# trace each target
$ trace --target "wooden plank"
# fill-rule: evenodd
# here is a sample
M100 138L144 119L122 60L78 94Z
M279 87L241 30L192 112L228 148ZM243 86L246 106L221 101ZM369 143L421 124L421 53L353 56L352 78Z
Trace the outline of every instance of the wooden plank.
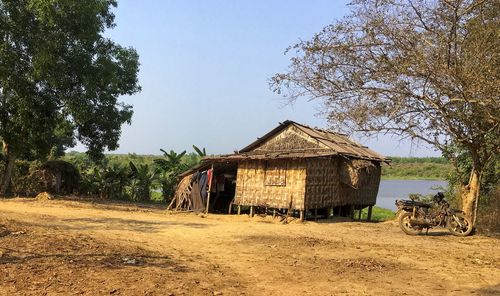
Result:
M206 214L208 214L209 210L210 201L211 189L212 181L214 177L214 173L213 168L214 168L214 164L212 162L211 169L211 177L209 181L208 188L207 202L206 207Z

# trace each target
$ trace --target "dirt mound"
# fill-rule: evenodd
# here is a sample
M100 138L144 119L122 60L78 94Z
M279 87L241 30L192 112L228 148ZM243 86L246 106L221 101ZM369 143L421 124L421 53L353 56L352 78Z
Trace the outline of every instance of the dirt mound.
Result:
M344 246L342 242L324 239L308 236L302 236L298 237L286 236L255 235L256 236L248 236L244 238L243 242L246 244L251 244L266 245L272 248L293 249L305 247L328 247L332 248L340 246Z
M391 264L386 263L375 259L373 258L357 258L353 259L346 259L340 260L339 264L347 269L355 269L367 271L381 271L389 268L392 267Z
M52 200L53 198L54 197L50 194L46 192L41 192L43 193L40 193L34 198L39 201L43 201Z
M0 226L0 238L8 235L11 233L7 228L1 225Z

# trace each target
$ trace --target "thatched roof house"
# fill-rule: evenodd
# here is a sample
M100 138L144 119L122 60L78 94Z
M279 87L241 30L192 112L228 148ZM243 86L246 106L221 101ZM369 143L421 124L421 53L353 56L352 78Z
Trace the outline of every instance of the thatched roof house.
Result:
M200 166L183 174L184 178L185 188L179 188L176 197L187 194L186 189L193 179L192 173L214 168L209 174L213 176L211 190L220 197L219 189L229 190L224 203L217 199L221 205L237 205L239 212L242 206L249 206L252 214L254 207L295 210L302 214L308 210L320 211L330 214L333 209L346 213L349 209L373 206L376 201L381 174L380 163L387 160L383 156L351 140L345 135L310 127L291 121L285 121L268 133L235 154L205 157ZM225 177L230 178L234 187L226 183L219 186L219 182L224 182ZM205 206L211 195L207 193L206 199L198 200ZM209 201L211 209L218 206ZM180 200L176 200L172 203L180 204Z

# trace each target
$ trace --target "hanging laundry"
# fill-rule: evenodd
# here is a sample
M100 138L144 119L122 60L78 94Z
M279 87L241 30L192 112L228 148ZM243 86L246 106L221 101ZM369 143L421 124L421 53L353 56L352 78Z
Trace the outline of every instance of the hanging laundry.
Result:
M201 173L199 179L199 186L202 200L206 205L207 196L208 194L207 189L208 179L207 175L207 171L205 171Z

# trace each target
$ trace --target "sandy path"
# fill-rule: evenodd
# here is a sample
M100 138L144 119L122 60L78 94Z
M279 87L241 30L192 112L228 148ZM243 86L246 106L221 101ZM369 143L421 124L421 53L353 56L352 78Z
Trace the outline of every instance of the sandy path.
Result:
M39 202L23 199L0 201L0 218L23 224L25 228L49 229L56 233L73 237L84 235L110 244L115 248L136 247L170 257L192 271L182 277L200 278L193 285L213 285L205 290L195 290L190 286L177 288L173 294L212 294L283 295L425 295L433 294L460 295L500 295L500 240L478 236L459 238L450 235L446 232L433 232L426 236L411 237L402 233L394 223L362 223L356 222L279 224L270 219L215 215L204 217L188 214L169 215L158 209L142 210L133 206L105 206L73 201L53 201ZM122 289L122 294L127 294L126 289Z

